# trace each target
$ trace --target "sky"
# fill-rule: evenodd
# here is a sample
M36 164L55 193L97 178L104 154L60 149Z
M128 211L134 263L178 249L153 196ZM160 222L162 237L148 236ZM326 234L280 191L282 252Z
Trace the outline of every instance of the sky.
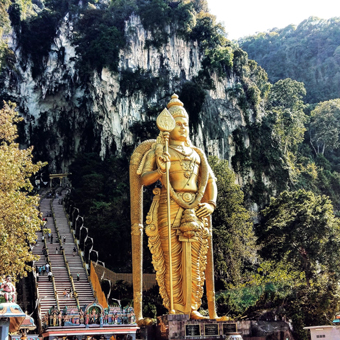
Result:
M242 37L255 34L257 32L263 32L275 27L279 28L283 28L291 24L297 25L311 16L315 16L325 20L334 17L340 17L340 0L289 0L282 1L272 0L207 0L210 13L216 15L217 21L223 23L230 40L238 39Z

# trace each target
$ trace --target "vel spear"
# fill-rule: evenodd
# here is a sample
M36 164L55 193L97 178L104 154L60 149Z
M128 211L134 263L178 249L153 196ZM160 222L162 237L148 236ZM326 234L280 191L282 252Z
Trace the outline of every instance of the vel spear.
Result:
M172 264L171 238L171 229L170 206L170 181L169 176L170 162L166 162L166 179L167 201L167 213L168 235L169 259L169 268L170 302L170 309L169 314L175 314L173 299ZM166 108L158 115L156 122L158 129L163 132L163 136L165 141L165 153L168 153L168 149L170 133L175 127L175 120Z

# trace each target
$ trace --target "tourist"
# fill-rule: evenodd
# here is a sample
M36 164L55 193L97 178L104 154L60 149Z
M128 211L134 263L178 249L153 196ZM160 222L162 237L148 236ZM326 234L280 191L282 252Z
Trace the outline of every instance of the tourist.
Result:
M50 241L51 236L51 232L49 232L48 234L48 238Z
M50 268L49 269L50 266L47 262L45 266L46 268L46 272L48 273L51 271L49 270Z
M44 244L44 235L42 235L41 240Z
M77 250L75 246L74 245L73 252L73 256L75 256L77 252Z
M42 272L44 276L45 274L46 268L44 264L42 267Z
M38 283L39 281L39 273L40 272L36 273L36 279Z
M67 292L66 287L63 293L63 296L66 297L67 297Z
M63 238L63 242L65 245L66 241L66 236L64 234Z
M51 271L49 272L48 273L48 278L50 282L52 281L52 277L53 275Z
M73 294L72 290L70 287L69 293L68 293L70 298L72 298Z
M51 234L50 243L53 244L53 234Z
M81 280L80 279L80 273L77 273L77 281Z
M59 254L58 247L56 247L56 249L55 254L58 255Z

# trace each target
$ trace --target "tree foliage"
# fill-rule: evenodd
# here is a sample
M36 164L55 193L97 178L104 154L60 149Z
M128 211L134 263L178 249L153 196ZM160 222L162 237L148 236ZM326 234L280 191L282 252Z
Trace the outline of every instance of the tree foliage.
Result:
M268 73L270 82L274 83L281 79L290 78L302 82L306 85L307 94L306 99L308 103L315 103L339 97L340 89L340 50L339 46L340 32L340 18L334 18L327 20L320 19L315 17L311 17L301 22L298 26L290 25L281 29L274 28L268 32L262 32L255 35L244 38L239 41L241 47L248 53L250 58L256 60Z
M280 138L285 155L304 140L304 132L306 131L305 124L307 121L307 117L303 111L304 107L303 97L306 93L303 83L288 78L283 80L280 80L272 86L269 96L269 108L276 114L276 122L274 128L275 134Z
M17 115L14 109L14 105L5 103L3 109L0 110L0 250L1 254L0 263L0 272L3 274L9 274L16 277L21 276L26 276L27 271L32 270L29 263L37 258L31 253L30 245L34 245L36 238L36 231L40 229L41 222L37 208L38 204L38 196L28 195L33 188L30 182L30 177L40 169L42 165L41 163L33 164L32 159L32 148L25 149L21 149L15 141L17 137L17 128L15 124L20 120Z
M261 224L257 229L259 240L262 246L261 252L264 258L288 262L296 270L304 273L308 287L312 280L319 274L323 272L332 272L340 274L339 268L340 222L334 215L332 204L328 197L313 194L304 190L299 190L295 192L284 191L276 198L272 198L270 205L263 210L264 219Z
M120 49L124 48L125 44L125 39L124 34L121 29L118 28L114 17L110 11L93 8L90 8L85 10L81 18L77 23L73 44L76 45L76 50L79 57L78 64L82 75L85 76L91 73L94 69L100 73L103 67L107 67L112 71L117 71L118 63L118 56Z
M331 100L319 103L311 113L312 119L310 130L310 140L314 150L316 154L324 154L326 149L337 149L339 146L340 120L340 98Z
M128 163L126 159L113 157L103 160L96 154L91 154L85 153L78 156L70 167L72 186L74 187L71 198L75 206L80 209L80 213L85 219L84 225L89 228L89 236L94 237L94 249L98 251L100 260L105 262L107 267L117 271L129 272L131 265L130 223L129 200L128 173Z
M235 176L232 170L228 166L228 162L219 159L215 157L210 157L209 160L211 166L217 179L218 194L217 205L216 209L213 215L213 234L215 262L215 277L221 282L223 282L225 287L243 283L247 277L248 271L254 263L256 259L256 239L252 229L252 224L249 213L245 208L243 204L243 193L240 188L235 182Z

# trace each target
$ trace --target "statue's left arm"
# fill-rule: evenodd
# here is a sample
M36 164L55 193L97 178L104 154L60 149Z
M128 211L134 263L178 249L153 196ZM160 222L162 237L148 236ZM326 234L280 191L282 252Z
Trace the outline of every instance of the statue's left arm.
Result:
M216 207L217 194L217 190L216 179L210 168L209 177L209 179L207 185L204 195L198 209L197 214L198 217L207 217L212 214Z

